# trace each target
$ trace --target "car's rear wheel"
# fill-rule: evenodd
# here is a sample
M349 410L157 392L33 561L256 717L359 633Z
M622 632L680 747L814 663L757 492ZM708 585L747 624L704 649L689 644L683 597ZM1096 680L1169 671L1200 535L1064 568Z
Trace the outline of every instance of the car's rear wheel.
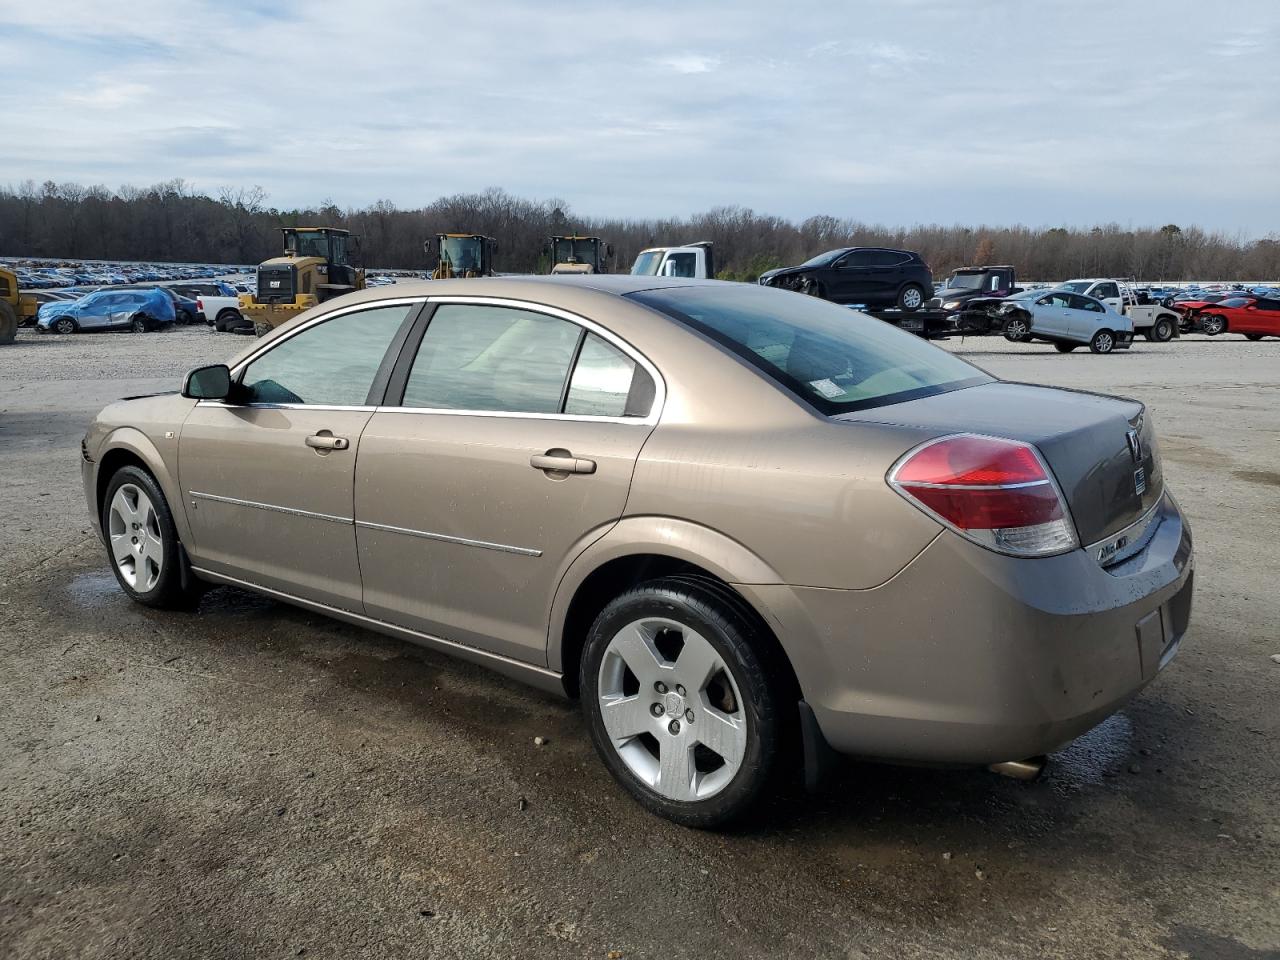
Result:
M1210 336L1215 336L1220 334L1226 330L1227 324L1226 319L1220 315L1216 315L1210 314L1203 317L1201 323L1201 328L1204 333Z
M1006 339L1012 342L1022 342L1028 339L1030 332L1030 326L1026 319L1021 316L1015 316L1010 318L1005 322L1003 332Z
M1080 344L1058 342L1054 344L1056 350L1061 353L1069 353L1075 350Z
M1167 316L1159 319L1149 331L1149 338L1156 342L1167 342L1173 338L1174 330L1173 322Z
M748 616L710 585L686 578L671 578L644 583L611 601L592 625L583 654L580 683L584 711L595 746L613 776L646 808L675 822L698 828L714 827L743 815L759 798L779 767L782 739L777 672L766 670L763 640Z
M194 321L194 315L189 311L185 309L179 309L176 314L176 322L183 325L188 325Z
M125 466L111 477L104 500L101 523L113 571L119 584L132 599L147 606L169 608L188 606L199 595L194 586L183 587L183 556L171 512L159 486L149 473L137 466Z
M1090 342L1089 346L1091 351L1096 354L1108 354L1113 351L1115 344L1115 336L1113 332L1107 329L1103 329L1096 332Z
M130 329L132 333L145 333L147 330L147 325L144 319L140 316L136 316L131 320Z
M899 292L897 306L904 311L915 311L922 306L925 300L925 294L923 288L914 284L908 284Z
M76 321L69 317L61 317L54 321L53 328L58 334L71 334L76 332L78 328Z
M236 311L231 309L227 309L220 312L217 317L217 322L218 328L224 332L241 323L243 317Z

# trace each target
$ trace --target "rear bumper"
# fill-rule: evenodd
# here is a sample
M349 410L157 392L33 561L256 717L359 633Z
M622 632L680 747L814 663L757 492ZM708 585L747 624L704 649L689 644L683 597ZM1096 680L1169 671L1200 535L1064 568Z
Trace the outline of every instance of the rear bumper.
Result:
M983 550L948 532L941 534L905 569L881 587L856 592L772 585L738 587L769 616L797 672L802 691L828 744L841 753L894 760L981 765L1044 754L1095 726L1151 681L1175 654L1190 619L1194 561L1190 533L1174 501L1168 495L1160 506L1160 522L1145 551L1109 571L1082 550L1052 558L1017 560Z

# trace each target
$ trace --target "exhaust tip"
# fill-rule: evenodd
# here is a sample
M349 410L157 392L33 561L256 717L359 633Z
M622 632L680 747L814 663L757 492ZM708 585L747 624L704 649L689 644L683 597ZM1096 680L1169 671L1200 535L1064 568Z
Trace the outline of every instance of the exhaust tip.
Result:
M993 773L1023 781L1034 781L1042 774L1047 763L1047 757L1039 756L1023 760L1002 762L989 765L988 770Z

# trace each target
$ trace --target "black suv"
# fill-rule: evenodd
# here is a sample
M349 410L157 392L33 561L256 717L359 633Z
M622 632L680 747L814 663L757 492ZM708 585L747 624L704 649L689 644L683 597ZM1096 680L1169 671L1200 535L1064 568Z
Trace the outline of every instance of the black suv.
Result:
M875 309L895 307L905 310L917 310L934 293L931 270L917 252L869 247L850 247L828 251L800 265L767 271L759 277L759 284L794 290L823 298L839 304L859 304Z

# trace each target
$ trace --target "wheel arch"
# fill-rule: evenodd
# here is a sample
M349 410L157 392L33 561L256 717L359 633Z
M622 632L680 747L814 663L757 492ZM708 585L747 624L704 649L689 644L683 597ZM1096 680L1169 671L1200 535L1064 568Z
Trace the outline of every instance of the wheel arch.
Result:
M716 532L686 521L660 517L626 518L576 559L562 578L553 601L548 632L548 667L561 673L566 695L577 697L579 664L588 630L602 609L615 597L636 584L661 577L680 576L704 580L716 590L727 592L759 629L768 651L787 672L798 697L800 689L796 674L768 614L733 584L738 583L781 583L781 578L765 563L740 544Z
M95 503L94 523L101 529L101 518L106 492L112 476L123 467L132 465L142 468L153 477L165 496L181 542L189 543L189 530L186 513L182 506L180 492L161 454L154 444L143 432L131 427L121 427L110 435L98 456L94 481Z

